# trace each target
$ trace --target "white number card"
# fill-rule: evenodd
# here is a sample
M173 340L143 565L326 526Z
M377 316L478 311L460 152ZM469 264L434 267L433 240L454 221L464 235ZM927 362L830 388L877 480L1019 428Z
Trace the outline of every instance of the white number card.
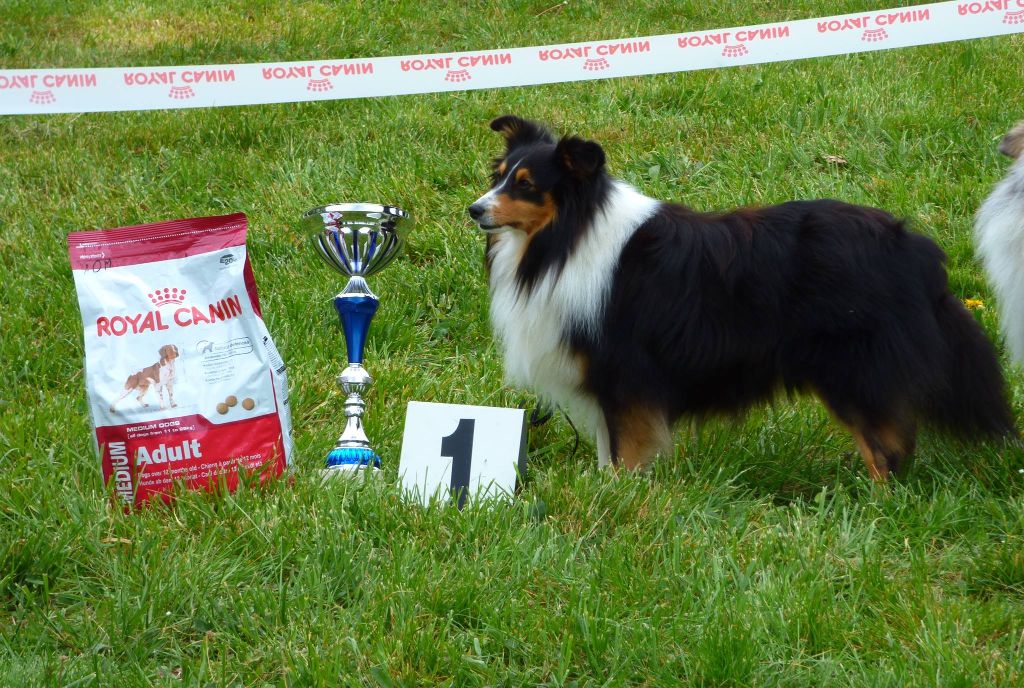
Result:
M519 475L526 475L526 436L525 413L522 409L500 408L412 401L408 403L399 469L403 489L409 497L426 505L433 499L457 498L459 509L464 506L468 496L475 500L513 495Z

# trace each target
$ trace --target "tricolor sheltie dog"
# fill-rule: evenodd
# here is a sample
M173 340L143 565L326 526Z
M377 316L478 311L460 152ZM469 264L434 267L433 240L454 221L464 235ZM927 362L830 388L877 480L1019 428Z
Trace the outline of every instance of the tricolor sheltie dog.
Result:
M1001 325L1010 354L1016 363L1024 365L1024 120L1008 132L1000 143L999 151L1014 160L1007 175L996 187L980 208L977 215L975 236L977 249L996 295Z
M932 240L909 231L885 211L830 200L796 201L769 207L710 214L650 198L606 173L604 152L597 143L574 137L555 138L541 125L508 115L490 123L505 138L506 152L494 162L491 189L468 208L472 218L486 234L492 323L510 381L525 385L584 420L596 436L599 463L638 468L671 445L673 423L684 417L736 414L783 391L815 393L853 436L873 479L884 480L913 450L919 421L971 438L1015 434L995 351L972 316L948 289L943 253Z

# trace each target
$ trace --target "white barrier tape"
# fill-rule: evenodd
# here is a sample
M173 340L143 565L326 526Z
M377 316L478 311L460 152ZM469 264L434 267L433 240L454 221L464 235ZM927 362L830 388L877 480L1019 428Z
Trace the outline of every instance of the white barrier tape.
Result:
M0 115L66 113L212 107L344 99L497 88L698 70L926 45L1024 32L1024 0L963 0L753 26L604 41L441 54L301 62L124 68L0 70Z

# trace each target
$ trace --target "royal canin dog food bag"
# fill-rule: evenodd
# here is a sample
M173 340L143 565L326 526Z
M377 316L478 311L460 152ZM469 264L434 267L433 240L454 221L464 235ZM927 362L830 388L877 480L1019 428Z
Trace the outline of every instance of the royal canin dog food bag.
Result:
M126 505L139 505L158 495L167 501L175 483L194 489L210 489L222 483L232 490L239 484L239 469L258 472L262 479L278 475L290 464L293 451L285 366L262 319L256 284L246 250L247 218L243 213L69 234L69 253L84 326L86 388L105 481Z

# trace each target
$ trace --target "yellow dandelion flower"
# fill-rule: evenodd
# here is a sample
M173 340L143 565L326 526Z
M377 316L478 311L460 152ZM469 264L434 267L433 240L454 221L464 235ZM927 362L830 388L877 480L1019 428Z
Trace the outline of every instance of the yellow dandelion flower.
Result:
M964 304L968 309L973 310L985 310L985 306L984 302L980 299L965 299Z

